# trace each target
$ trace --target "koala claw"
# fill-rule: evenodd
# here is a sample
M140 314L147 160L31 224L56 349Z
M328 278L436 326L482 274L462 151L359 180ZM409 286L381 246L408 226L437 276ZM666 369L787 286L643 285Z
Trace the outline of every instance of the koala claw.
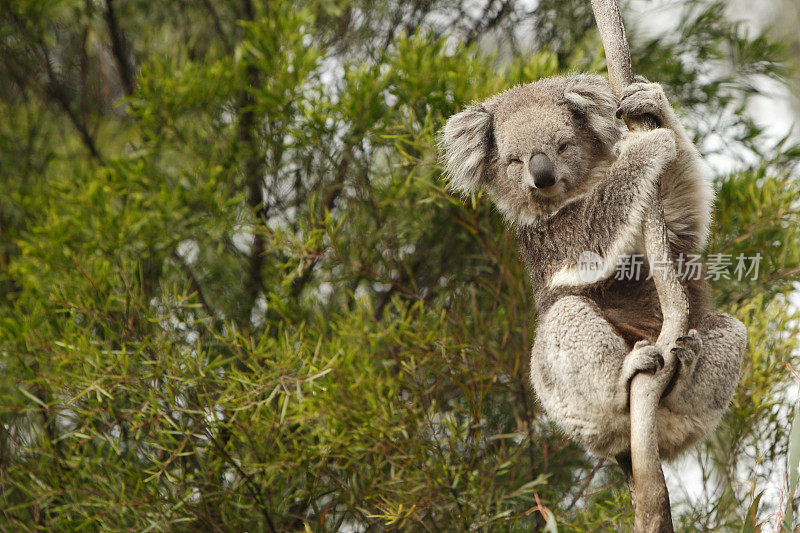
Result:
M696 357L702 350L702 341L697 330L693 329L684 336L679 337L669 351L676 356L680 363L681 367L681 373L687 375L691 373L696 361Z

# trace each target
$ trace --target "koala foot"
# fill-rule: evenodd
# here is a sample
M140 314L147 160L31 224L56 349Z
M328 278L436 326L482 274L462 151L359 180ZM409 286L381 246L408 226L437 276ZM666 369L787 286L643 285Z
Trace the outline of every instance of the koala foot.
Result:
M662 87L657 83L650 83L646 81L636 81L625 88L622 93L617 113L617 118L629 118L640 117L646 115L652 116L657 123L657 127L661 127L664 123L670 106ZM644 80L644 78L637 77L637 80Z
M623 364L622 376L629 382L636 374L641 372L654 373L664 366L664 358L654 344L647 340L641 340L636 343L631 351L625 358Z
M670 349L670 353L676 357L678 363L673 375L662 394L662 398L668 396L675 388L679 381L685 380L693 374L698 355L702 349L702 340L697 330L692 329L684 336L679 337Z
M671 353L675 354L680 364L680 373L685 376L692 374L697 359L697 355L702 351L702 340L697 330L692 329L684 336L678 338L670 349Z

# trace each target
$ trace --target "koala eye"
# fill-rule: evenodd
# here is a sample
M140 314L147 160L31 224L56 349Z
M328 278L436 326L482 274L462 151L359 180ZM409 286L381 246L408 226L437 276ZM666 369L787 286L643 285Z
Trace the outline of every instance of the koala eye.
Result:
M513 157L514 158L509 158L508 163L509 165L516 164L521 164L522 162L519 158Z
M561 154L565 152L569 146L570 146L568 142L564 142L558 147L557 152L559 154Z

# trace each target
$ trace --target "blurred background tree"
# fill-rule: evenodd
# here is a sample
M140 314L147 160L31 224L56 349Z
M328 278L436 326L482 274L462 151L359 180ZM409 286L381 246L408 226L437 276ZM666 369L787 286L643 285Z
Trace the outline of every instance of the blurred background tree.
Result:
M355 2L222 1L0 0L0 505L0 530L417 531L508 530L625 530L632 521L628 496L615 466L587 455L552 429L527 385L527 360L536 316L512 234L480 194L466 205L443 190L435 136L445 119L468 103L518 83L573 70L603 71L603 57L587 0ZM787 87L796 78L797 34L751 30L720 0L645 3L637 13L659 21L660 34L636 25L635 8L626 4L636 71L663 83L705 153L717 162L718 216L709 253L762 254L758 278L715 282L716 304L748 324L751 336L740 388L729 415L712 439L671 470L677 525L686 530L738 530L750 515L777 525L794 501L785 481L790 416L797 393L797 313L789 301L800 277L798 149L789 138L776 142L761 133L767 117L748 112L766 79Z

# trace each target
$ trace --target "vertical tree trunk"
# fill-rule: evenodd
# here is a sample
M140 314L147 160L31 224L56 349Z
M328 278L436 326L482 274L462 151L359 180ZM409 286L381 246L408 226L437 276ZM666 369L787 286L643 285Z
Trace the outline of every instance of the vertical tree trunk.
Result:
M634 508L634 528L636 532L673 532L669 498L658 451L657 414L658 402L675 370L676 360L670 349L677 338L685 334L688 324L688 300L671 261L659 188L644 221L643 230L647 258L652 270L663 316L662 329L656 343L665 360L664 368L654 374L638 374L632 381L630 392L631 454L617 459L626 475ZM615 0L590 0L606 54L609 80L616 96L633 81L630 53L619 8ZM646 117L628 122L629 130L655 129L655 122Z

